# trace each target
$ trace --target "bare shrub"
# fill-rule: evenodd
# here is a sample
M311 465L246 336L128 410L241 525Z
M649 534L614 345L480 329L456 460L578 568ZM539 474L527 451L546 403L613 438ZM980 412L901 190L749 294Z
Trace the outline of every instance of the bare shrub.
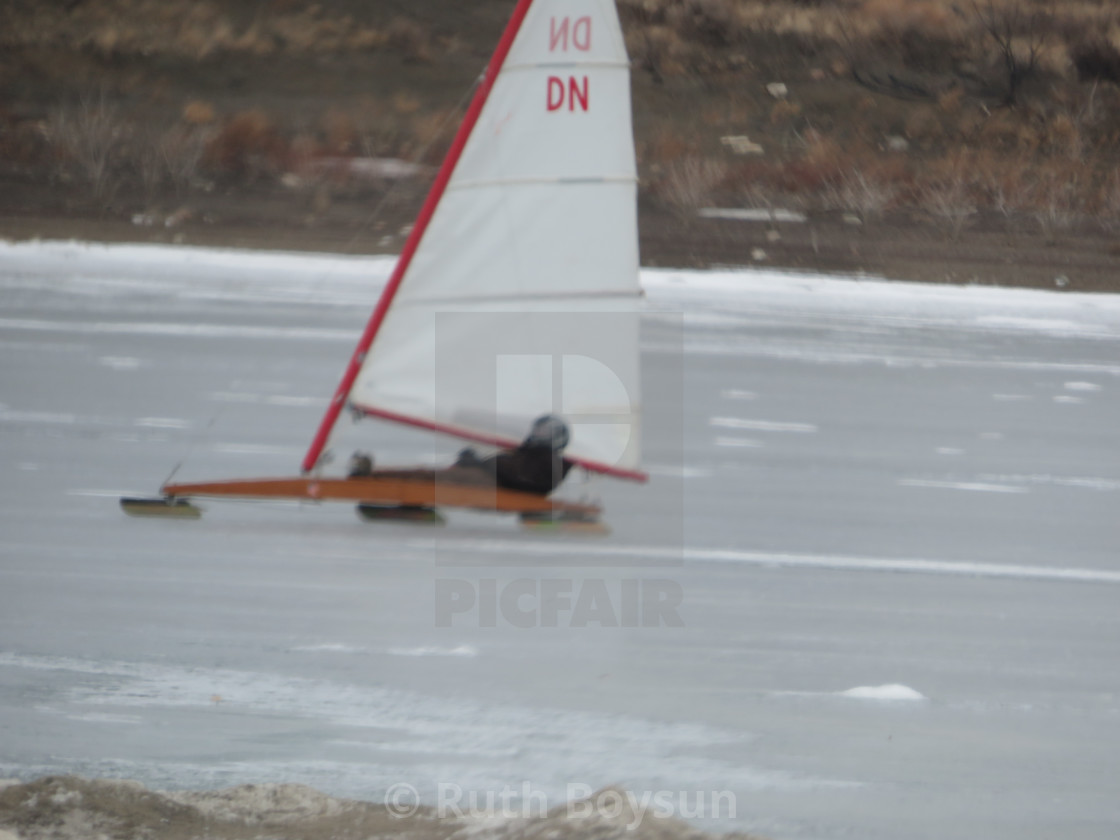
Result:
M1031 213L1048 243L1054 243L1060 233L1071 229L1078 219L1082 205L1080 198L1080 169L1074 166L1051 162L1038 168L1032 175L1029 182Z
M154 128L139 134L132 150L132 161L146 195L151 199L167 184L179 192L184 192L197 182L202 159L214 131L205 127L179 124L163 129Z
M1017 104L1022 85L1035 74L1042 56L1051 21L1048 12L1024 0L972 0L965 8L957 13L968 16L994 46L997 62L1003 69L1005 90L1003 98L1007 105Z
M977 207L973 199L973 189L965 169L957 167L923 185L919 194L919 200L922 208L934 218L944 229L952 241L957 241L964 228L977 213Z
M1027 165L1026 161L1011 160L1004 165L999 165L990 160L977 167L979 174L978 186L984 191L989 205L997 211L1007 220L1012 221L1030 205L1030 188L1024 176Z
M76 107L59 107L51 114L46 126L46 135L51 146L76 165L91 188L94 197L100 200L105 197L111 185L116 156L126 132L117 108L108 102L103 91L98 96L83 96Z
M190 187L197 179L202 160L213 133L210 129L199 126L175 126L164 132L158 139L156 147L163 171L175 189L181 192Z
M668 164L657 188L658 194L664 201L678 211L693 212L709 203L713 191L727 176L727 166L722 161L695 157L688 157Z
M854 212L866 221L880 217L884 211L894 204L898 196L898 189L894 184L872 172L861 168L854 167L841 174L839 178L828 185L824 197L826 205L836 209Z
M1044 127L1040 132L1047 151L1053 154L1062 155L1072 161L1080 162L1090 148L1092 136L1103 120L1105 109L1099 106L1097 95L1098 85L1095 81L1088 89L1087 95L1080 90L1064 92L1056 97L1058 105L1051 112L1044 114L1040 120Z
M1102 227L1109 232L1120 230L1120 173L1114 171L1103 181L1097 196L1097 218Z
M137 147L134 151L134 163L139 175L146 196L150 199L156 195L163 183L164 177L164 170L158 147L158 142L155 132L150 131L142 134L137 139Z

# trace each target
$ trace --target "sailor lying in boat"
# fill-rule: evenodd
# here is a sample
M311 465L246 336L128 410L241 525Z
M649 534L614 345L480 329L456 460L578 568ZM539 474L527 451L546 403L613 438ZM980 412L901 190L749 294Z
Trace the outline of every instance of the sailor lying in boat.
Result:
M472 448L463 449L452 467L441 470L391 471L396 477L425 478L452 483L488 485L546 496L562 482L573 464L561 456L570 439L568 428L561 418L549 414L534 421L528 436L518 447L481 459ZM355 453L350 462L349 477L371 476L374 463L369 455ZM389 475L390 471L379 471L379 475Z

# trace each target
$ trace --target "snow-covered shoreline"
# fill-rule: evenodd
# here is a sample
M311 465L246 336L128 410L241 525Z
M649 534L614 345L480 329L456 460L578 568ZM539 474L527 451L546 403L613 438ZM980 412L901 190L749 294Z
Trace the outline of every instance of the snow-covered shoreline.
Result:
M145 244L108 244L60 240L0 241L0 291L17 287L42 274L62 274L76 284L135 284L166 292L183 283L182 293L191 296L213 296L222 288L230 297L292 300L303 296L320 305L352 305L373 300L391 272L396 256L359 256ZM765 301L768 305L851 310L866 314L869 309L947 315L993 310L981 324L997 329L1068 332L1086 324L1120 324L1120 294L1054 291L981 285L934 285L855 275L830 275L750 267L700 270L663 268L642 268L641 283L653 308L709 300Z

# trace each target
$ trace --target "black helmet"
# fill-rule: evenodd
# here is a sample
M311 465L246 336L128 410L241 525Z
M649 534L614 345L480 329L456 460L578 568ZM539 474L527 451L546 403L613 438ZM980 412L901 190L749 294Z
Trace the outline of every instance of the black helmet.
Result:
M567 425L560 417L552 415L545 415L534 421L526 443L530 445L547 446L553 450L558 452L562 450L568 445L570 437Z

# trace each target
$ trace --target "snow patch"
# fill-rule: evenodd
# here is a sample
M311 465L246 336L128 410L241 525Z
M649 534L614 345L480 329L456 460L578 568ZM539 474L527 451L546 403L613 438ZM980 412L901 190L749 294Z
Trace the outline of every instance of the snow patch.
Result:
M858 699L893 701L919 701L927 699L924 695L907 686L899 684L886 684L878 686L862 686L849 689L845 691L839 692L839 696Z
M1057 395L1053 397L1053 402L1061 404L1080 404L1084 402L1084 398L1065 395Z
M768 222L803 223L807 221L807 216L800 212L781 209L753 208L700 208L697 214L702 218L743 221Z
M1096 392L1102 390L1101 386L1095 383L1080 381L1072 381L1064 383L1064 387L1066 390L1087 392Z

